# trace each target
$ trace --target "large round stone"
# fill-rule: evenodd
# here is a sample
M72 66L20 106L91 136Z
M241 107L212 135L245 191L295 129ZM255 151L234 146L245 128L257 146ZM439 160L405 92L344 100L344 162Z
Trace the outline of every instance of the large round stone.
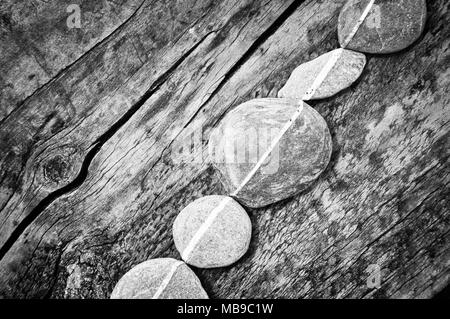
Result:
M212 163L220 172L222 176L222 182L227 191L240 202L249 207L262 207L290 197L307 188L326 168L332 152L332 139L326 123L319 113L305 103L287 99L266 98L252 100L240 105L226 115L220 124L211 135L209 142L209 150ZM260 161L268 154L265 161Z
M424 29L427 15L426 0L376 0L368 15L352 39L350 35L370 2L370 0L350 0L344 6L340 14L338 22L338 30L339 42L343 45L351 38L346 48L362 52L371 53L391 53L399 51L409 46L419 38Z
M366 63L366 59L365 55L361 53L343 49L337 49L322 55L315 59L299 66L294 70L285 85L278 93L278 97L285 98L289 98L306 100L305 95L315 84L316 79L320 76L320 73L327 69L329 63L332 63L332 67L326 74L325 78L315 90L314 95L309 99L318 99L327 98L332 96L347 88L358 79L362 72Z
M111 299L207 299L208 297L195 273L183 262L170 258L161 258L159 259L152 259L137 265L127 272L119 281L116 285L111 295Z
M251 238L251 222L246 212L239 203L230 197L224 196L213 195L203 197L196 200L183 209L177 217L173 226L173 236L176 247L185 262L200 268L211 268L228 266L240 259L248 249Z

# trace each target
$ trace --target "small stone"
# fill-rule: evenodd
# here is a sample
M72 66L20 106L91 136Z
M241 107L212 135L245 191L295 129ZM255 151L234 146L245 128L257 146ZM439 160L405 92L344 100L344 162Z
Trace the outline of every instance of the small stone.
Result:
M208 297L195 273L183 262L170 258L161 258L159 259L152 259L137 265L127 272L119 281L116 285L111 295L111 299L207 299Z
M319 113L303 102L286 99L265 98L252 100L240 105L226 115L220 124L211 135L209 142L209 149L212 164L218 169L222 176L221 180L226 190L244 205L255 208L262 207L293 196L307 188L326 168L330 159L332 148L332 139L326 123ZM296 113L297 118L287 126ZM262 163L262 159L265 154L269 154ZM304 107L299 111L301 103ZM238 189L237 194L232 194ZM282 136L283 129L286 130Z
M371 0L350 0L344 6L340 14L338 22L338 33L339 41L342 47L351 39L346 48L362 52L378 54L382 53L384 54L396 52L406 48L418 39L424 30L427 15L426 0L376 0L369 13L352 38L351 34L368 5Z
M315 92L311 99L321 99L330 97L347 88L358 79L362 72L366 63L366 59L365 55L361 53L343 49L336 49L306 63L300 65L294 70L284 87L278 92L278 97L283 98L291 98L296 99L309 100L308 98L304 98L307 91L311 89L314 85L315 80L319 77L320 72L326 68L330 60L337 56L337 59L325 78L318 88L315 88Z
M248 249L251 238L251 222L245 210L232 197L213 195L203 197L196 200L183 209L177 217L173 226L173 236L176 247L185 262L194 266L201 268L207 268L224 267L232 264L239 260L245 253Z

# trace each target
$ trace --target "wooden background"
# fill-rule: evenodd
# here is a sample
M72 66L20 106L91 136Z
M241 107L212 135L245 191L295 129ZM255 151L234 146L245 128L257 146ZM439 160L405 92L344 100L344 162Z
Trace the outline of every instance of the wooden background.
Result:
M199 154L206 151L209 134L228 110L252 97L274 97L296 66L338 47L336 27L339 11L346 0L325 1L237 0L218 1L208 0L21 1L4 0L0 7L0 296L36 298L108 298L117 280L132 266L147 259L168 256L180 259L172 241L171 226L178 212L190 202L206 194L225 194L218 176L206 159L196 163L174 162L172 149L195 129L203 132L203 143L193 150ZM413 46L397 54L368 57L368 65L359 81L336 97L311 103L325 118L332 132L334 152L327 170L310 189L290 199L263 209L247 210L254 226L250 251L232 267L209 270L194 269L211 297L236 298L268 297L299 298L339 298L432 297L450 282L449 149L450 91L450 3L445 0L428 1L428 20L424 35ZM67 29L67 5L80 3L82 18L81 29ZM368 266L373 264L381 266L381 288L367 288Z

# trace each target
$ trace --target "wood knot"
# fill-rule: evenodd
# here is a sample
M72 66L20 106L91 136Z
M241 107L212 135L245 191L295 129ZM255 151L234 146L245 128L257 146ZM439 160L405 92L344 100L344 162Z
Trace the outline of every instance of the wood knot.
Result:
M66 148L55 150L46 156L41 162L41 171L44 184L48 187L52 188L56 187L60 187L72 181L76 176L79 170L81 163L78 152L74 148L70 147L66 147Z
M45 178L52 182L59 183L62 181L67 180L68 174L69 176L70 165L63 156L57 155L45 162L43 166L43 170Z

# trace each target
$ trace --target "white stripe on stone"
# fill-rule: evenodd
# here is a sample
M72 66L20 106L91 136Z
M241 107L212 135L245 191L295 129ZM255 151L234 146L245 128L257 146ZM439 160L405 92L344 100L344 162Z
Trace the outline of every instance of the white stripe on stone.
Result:
M152 299L158 299L167 287L169 283L176 271L178 267L182 265L183 263L182 261L178 261L174 263L167 274L164 278L162 282L153 296Z
M214 208L203 223L195 233L181 254L182 259L187 262L192 252L199 242L200 240L211 225L220 212L224 209L227 204L231 202L232 198L230 197L226 197L218 203L220 204Z
M350 33L347 37L343 42L341 46L344 48L348 45L356 34L360 27L367 17L371 10L375 2L375 0L371 0L363 12L361 16L358 20L356 24Z
M284 126L276 137L272 142L269 148L262 156L253 168L247 175L236 190L229 196L236 196L245 186L257 172L274 149L284 135L297 119L300 115L303 108L303 101L311 99L317 90L326 78L329 73L337 62L344 50L336 50L336 51L318 75L311 87L305 94L299 104L298 108L294 114ZM226 197L212 211L191 239L181 254L182 259L187 262L191 254L203 236L219 214L232 199L231 197ZM353 38L373 7L375 0L371 0L349 35L345 40L342 46L344 49ZM166 285L167 285L171 277L168 278ZM159 288L155 295L156 296L158 294ZM164 287L159 294L163 291Z

